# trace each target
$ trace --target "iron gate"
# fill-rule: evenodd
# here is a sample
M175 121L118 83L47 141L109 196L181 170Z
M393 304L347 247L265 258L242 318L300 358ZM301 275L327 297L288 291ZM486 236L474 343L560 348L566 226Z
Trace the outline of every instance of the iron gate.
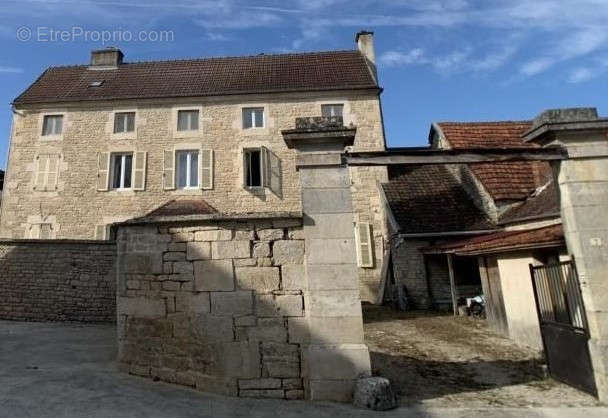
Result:
M556 379L597 396L597 391L588 347L589 333L585 310L574 260L539 266L530 266L535 299L545 353L550 375Z

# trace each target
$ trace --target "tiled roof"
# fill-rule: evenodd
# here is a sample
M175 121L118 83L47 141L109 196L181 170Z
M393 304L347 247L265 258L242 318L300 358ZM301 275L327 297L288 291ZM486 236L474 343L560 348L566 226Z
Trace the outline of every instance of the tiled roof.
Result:
M453 253L465 255L472 255L478 253L495 253L524 248L560 246L565 245L562 226L561 224L554 225L530 230L508 231L503 231L464 239L426 248L421 251L427 253Z
M550 168L546 162L537 162L524 161L520 162L505 162L470 164L471 170L482 183L494 200L521 200L526 198L538 187L545 182ZM452 149L507 148L537 147L539 145L523 142L521 135L533 125L530 121L507 121L505 122L473 122L469 123L453 122L443 122L437 123Z
M469 195L443 165L432 165L408 166L389 165L389 182L382 185L392 212L403 233L459 232L463 231L496 229L495 227L480 209L476 207Z
M189 215L208 215L217 213L217 211L204 200L200 199L201 200L172 200L153 210L139 219L146 218L167 217Z
M530 197L522 204L514 208L509 210L501 216L500 223L503 224L512 223L521 220L545 217L560 217L560 207L558 190L554 181L550 181L539 193Z
M15 104L66 102L73 101L144 98L212 96L217 95L301 91L377 88L366 62L360 52L352 50L308 53L266 55L132 63L120 64L116 70L92 70L87 66L50 67L24 92L14 100ZM100 87L90 87L91 82L104 80Z

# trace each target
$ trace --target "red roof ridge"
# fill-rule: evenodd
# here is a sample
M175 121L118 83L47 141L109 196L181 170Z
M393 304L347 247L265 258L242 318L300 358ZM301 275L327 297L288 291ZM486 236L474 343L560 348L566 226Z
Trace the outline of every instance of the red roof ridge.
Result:
M308 51L284 53L263 53L239 56L239 55L216 56L202 57L196 57L169 59L155 60L128 61L121 63L120 66L174 63L188 63L215 60L232 60L271 57L284 57L305 56L316 55L339 54L353 53L354 54L361 54L358 50L350 49L352 50L339 50L317 51ZM80 68L86 68L90 66L89 64L70 64L66 65L56 65L47 67L46 70Z
M468 126L483 125L487 125L510 124L532 124L532 120L505 120L503 121L473 121L469 122L463 121L439 121L434 123L441 125L447 125L445 124L454 125L464 125Z

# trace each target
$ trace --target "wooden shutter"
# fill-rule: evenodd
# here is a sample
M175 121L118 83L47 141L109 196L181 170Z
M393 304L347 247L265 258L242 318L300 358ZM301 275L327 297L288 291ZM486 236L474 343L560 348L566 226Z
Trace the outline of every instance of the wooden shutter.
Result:
M199 187L202 189L213 189L214 160L213 162L213 150L207 149L200 149L199 166Z
M110 160L110 153L106 152L100 152L98 155L97 180L97 191L108 191Z
M135 160L133 166L133 190L145 190L146 173L147 157L147 153L143 151L133 152Z
M270 152L266 147L262 146L260 151L260 160L261 158L260 164L261 178L262 176L261 183L262 187L270 188L270 171L269 156Z
M369 223L361 222L356 224L355 236L356 240L357 251L358 267L373 267L373 248L372 250L373 243L371 235L371 228Z
M59 170L59 162L60 156L56 154L52 155L49 155L48 158L46 184L45 190L49 191L53 191L57 189L57 185Z
M46 176L48 159L48 155L44 154L36 156L36 165L34 185L34 189L38 191L44 191L46 183Z
M107 235L108 225L100 224L102 225L96 225L95 228L94 238L97 240L105 240L107 239Z
M174 174L175 158L175 154L173 150L164 150L163 173L163 188L166 190L173 190L175 187L175 178Z
M268 172L269 182L268 182L270 190L277 196L281 196L282 182L281 161L276 154L269 150L267 150L267 156Z

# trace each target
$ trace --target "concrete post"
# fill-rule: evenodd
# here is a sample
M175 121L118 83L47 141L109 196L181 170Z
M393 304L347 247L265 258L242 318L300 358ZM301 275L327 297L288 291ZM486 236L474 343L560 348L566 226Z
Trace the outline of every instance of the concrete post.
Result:
M308 398L314 400L350 401L355 381L360 376L369 376L371 372L369 352L364 343L361 306L357 270L349 168L342 164L340 152L319 154L299 154L299 170L301 183L306 255L305 266L307 285L305 296L306 316L298 328L307 330L303 351L304 355L303 368Z
M608 119L598 117L595 109L559 109L544 112L536 118L533 128L525 135L525 139L540 143L546 146L559 145L567 149L568 159L555 164L554 169L560 192L561 214L565 237L569 252L574 255L579 276L589 324L591 337L589 345L599 397L601 401L608 401L608 187Z

